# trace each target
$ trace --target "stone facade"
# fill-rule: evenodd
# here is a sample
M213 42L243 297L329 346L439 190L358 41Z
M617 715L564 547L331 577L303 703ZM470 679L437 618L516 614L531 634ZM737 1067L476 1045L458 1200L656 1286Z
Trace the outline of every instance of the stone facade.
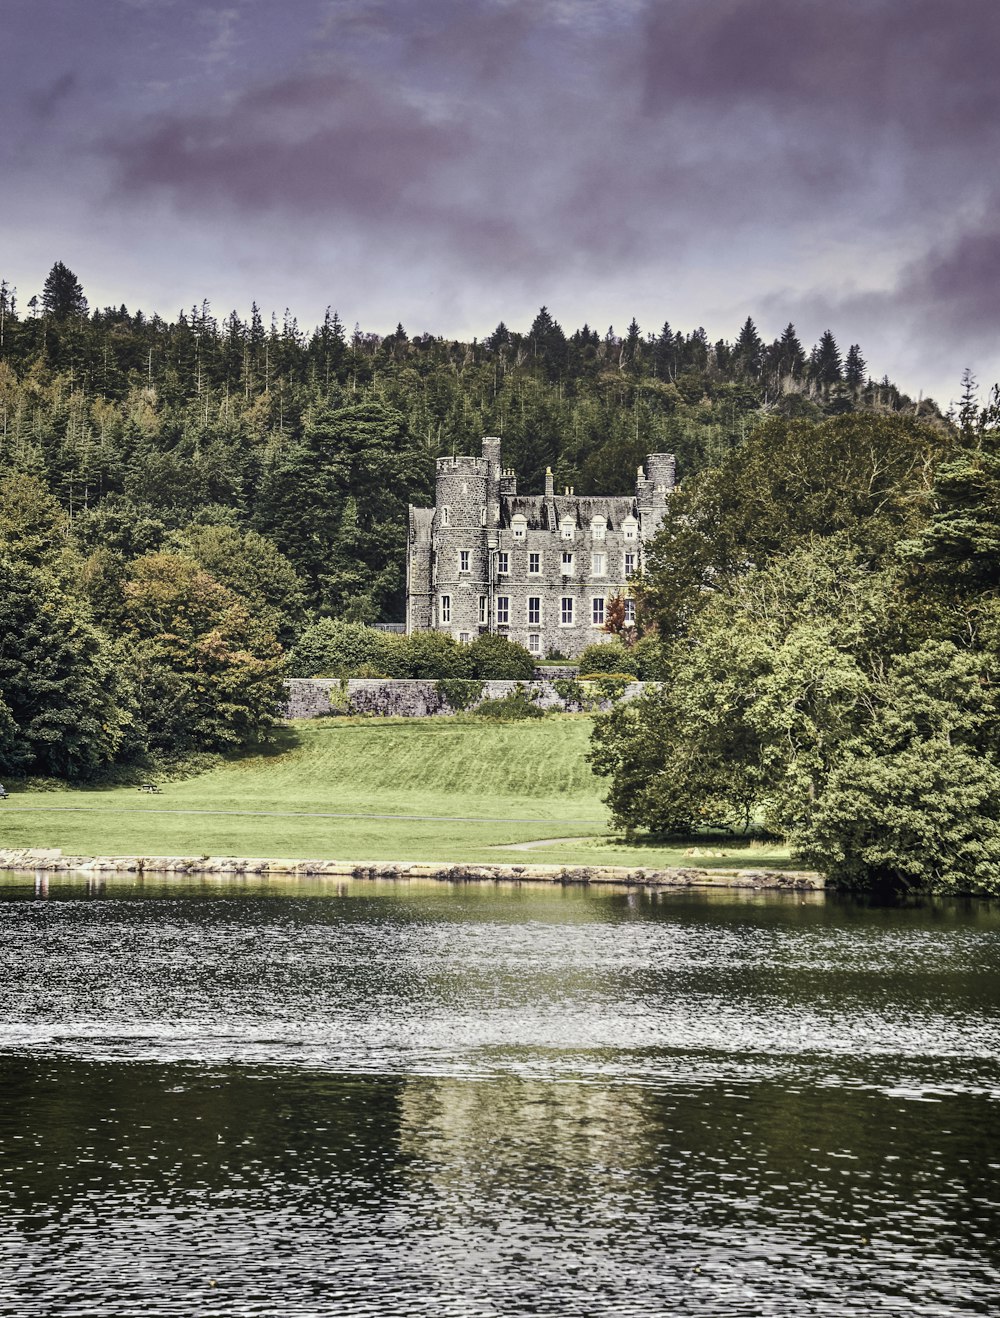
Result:
M329 716L334 713L386 716L423 717L458 712L449 704L446 693L448 684L432 680L311 678L307 679L289 679L286 684L288 698L284 713L287 718L312 718ZM523 686L542 709L577 710L580 705L564 700L551 680L546 679L523 683L505 679L478 682L479 691L468 707L473 710L482 700L506 697L519 686ZM645 688L645 683L636 680L628 685L621 698L627 700L636 698ZM597 699L599 694L591 683L587 687L588 703L597 708L608 708L610 702Z
M663 520L667 499L675 486L675 462L672 454L651 454L637 475L634 496L576 496L571 489L557 497L549 470L544 495L518 495L515 472L502 468L500 439L489 436L482 441L482 457L460 456L437 459L435 508L410 508L407 572L407 631L438 630L466 642L483 633L499 633L525 646L532 654L576 656L589 644L610 639L603 627L610 599L618 594L628 599L628 577L642 569L644 548Z

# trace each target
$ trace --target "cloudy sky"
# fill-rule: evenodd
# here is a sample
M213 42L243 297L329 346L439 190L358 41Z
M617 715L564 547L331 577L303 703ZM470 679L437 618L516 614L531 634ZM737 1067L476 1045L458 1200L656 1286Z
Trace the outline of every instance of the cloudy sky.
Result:
M485 336L500 319L523 330L543 302L568 330L582 325L706 327L711 338L733 338L748 313L768 338L792 319L810 344L829 326L843 348L858 340L873 372L948 403L967 364L987 386L1000 377L1000 3L996 0L0 0L0 181L0 274L17 285L22 306L57 259L76 271L92 304L124 303L168 316L207 297L216 311L289 308L310 328L329 304L367 329Z

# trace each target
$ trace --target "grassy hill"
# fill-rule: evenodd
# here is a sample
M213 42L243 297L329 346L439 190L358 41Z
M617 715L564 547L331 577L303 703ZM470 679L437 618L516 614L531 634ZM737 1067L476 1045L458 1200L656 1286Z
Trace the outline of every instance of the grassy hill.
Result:
M571 716L497 726L469 718L316 720L292 724L272 753L235 760L182 780L163 783L161 795L141 795L134 786L15 792L0 808L0 845L7 847L54 846L72 854L219 855L369 860L647 865L788 864L784 849L702 841L697 851L724 851L726 855L686 855L687 847L628 847L609 837L602 782L593 777L585 759L591 719Z

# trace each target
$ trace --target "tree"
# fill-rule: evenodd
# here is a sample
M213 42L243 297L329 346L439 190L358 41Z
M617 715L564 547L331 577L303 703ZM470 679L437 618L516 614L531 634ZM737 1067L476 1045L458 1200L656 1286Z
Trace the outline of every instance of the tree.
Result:
M856 397L865 382L867 373L867 364L861 353L860 346L854 343L849 349L845 363L844 376L844 382L852 391Z
M221 750L267 739L283 699L284 662L275 636L253 616L245 603L186 555L157 552L135 561L124 586L125 610L121 657L129 672L152 748L168 751L195 749Z
M742 373L753 378L760 377L763 361L763 344L752 318L748 316L737 339L734 351L735 364Z
M42 305L45 313L59 321L86 316L88 309L87 301L84 296L82 286L74 273L61 262L56 262L51 269L45 281L42 296Z
M79 602L68 598L51 576L25 562L15 562L0 555L0 766L5 772L32 773L75 778L84 777L111 761L123 738L123 715L116 701L121 685L102 636L82 617Z
M843 377L841 355L831 330L826 330L813 350L810 359L810 373L815 381L826 388L839 383Z
M67 518L56 500L36 476L15 472L0 478L0 551L35 566L52 565L66 548Z

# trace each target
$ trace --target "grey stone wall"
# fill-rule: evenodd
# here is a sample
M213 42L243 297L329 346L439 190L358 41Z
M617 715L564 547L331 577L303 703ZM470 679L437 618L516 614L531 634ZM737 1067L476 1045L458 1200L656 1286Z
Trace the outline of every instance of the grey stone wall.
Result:
M288 700L285 713L287 718L314 718L333 714L368 714L380 716L422 717L454 713L434 680L349 679L345 685L338 679L311 678L287 680ZM483 689L478 701L503 697L520 685L536 696L539 707L549 709L577 709L575 705L567 706L556 690L552 679L521 683L511 680L495 680L482 682ZM633 699L645 689L645 683L637 681L630 684L624 694L623 699ZM607 701L597 707L607 708Z

